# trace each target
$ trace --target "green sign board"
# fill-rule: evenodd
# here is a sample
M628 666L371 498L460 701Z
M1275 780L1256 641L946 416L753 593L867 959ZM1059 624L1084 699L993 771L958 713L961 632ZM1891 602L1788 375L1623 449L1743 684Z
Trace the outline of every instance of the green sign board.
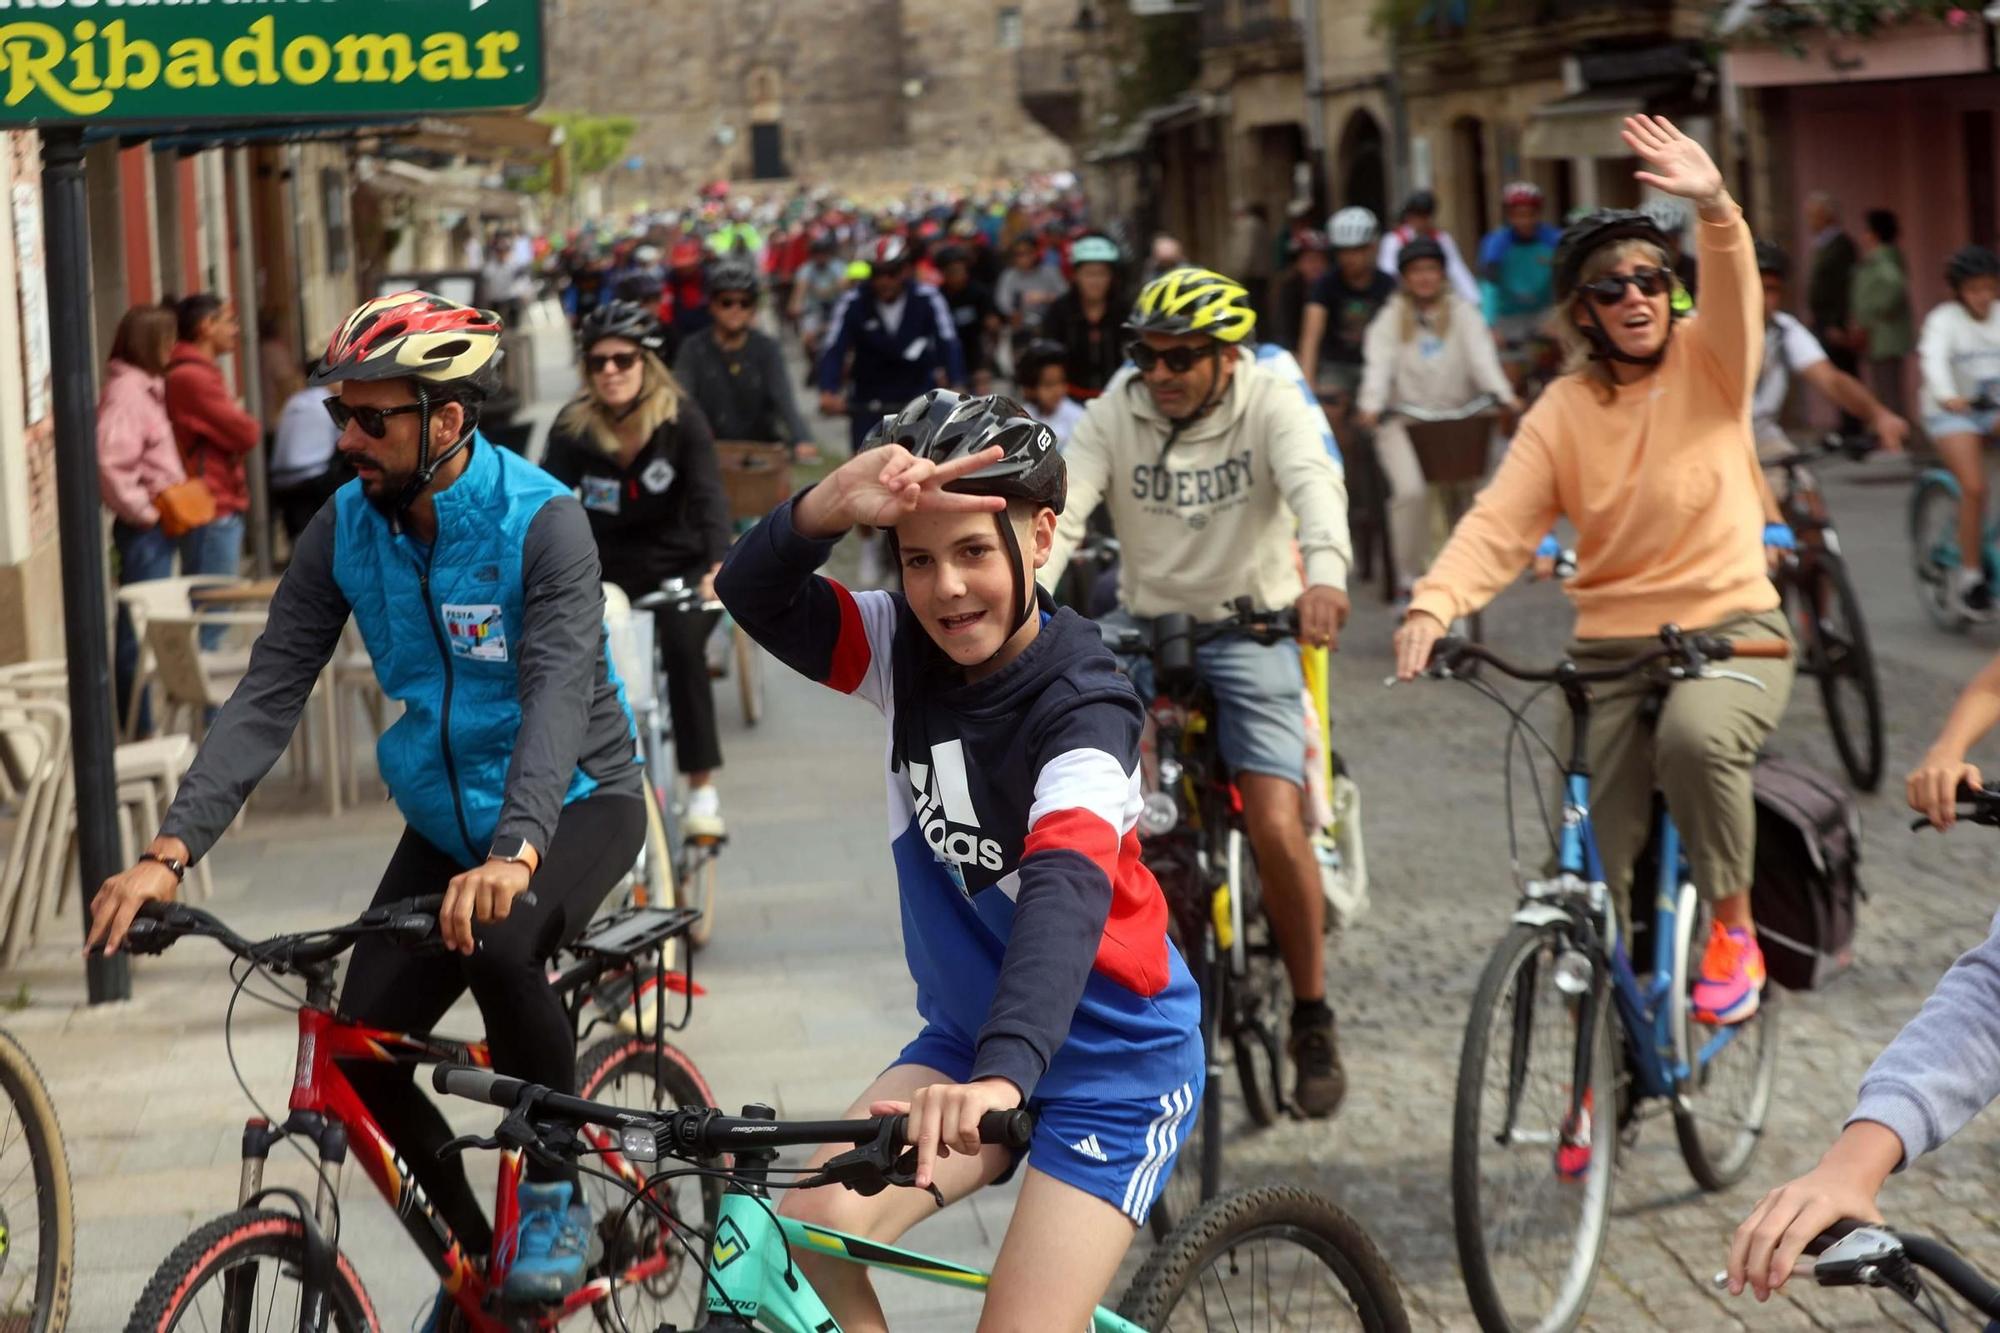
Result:
M538 101L544 84L540 0L0 0L0 127L56 123L187 122L365 117L526 108Z

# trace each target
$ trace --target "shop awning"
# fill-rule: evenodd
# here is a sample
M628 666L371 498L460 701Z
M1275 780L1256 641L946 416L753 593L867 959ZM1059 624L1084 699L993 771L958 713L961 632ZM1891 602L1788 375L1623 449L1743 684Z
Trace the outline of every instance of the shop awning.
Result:
M1616 154L1625 117L1655 109L1655 103L1686 91L1685 79L1660 79L1589 89L1537 107L1531 114L1521 142L1522 156L1537 159L1591 158Z
M508 190L491 188L455 177L453 172L435 170L397 159L364 158L358 178L359 185L380 195L421 201L428 204L489 217L508 219L518 217L527 201L525 196Z
M409 134L415 122L406 117L309 122L290 122L274 125L262 124L191 126L179 122L114 126L85 126L83 137L86 145L114 139L124 148L148 142L156 152L176 151L185 155L219 147L330 140Z
M408 136L401 141L405 146L437 152L469 156L489 161L541 165L556 149L556 127L518 114L456 117L425 117L415 122Z

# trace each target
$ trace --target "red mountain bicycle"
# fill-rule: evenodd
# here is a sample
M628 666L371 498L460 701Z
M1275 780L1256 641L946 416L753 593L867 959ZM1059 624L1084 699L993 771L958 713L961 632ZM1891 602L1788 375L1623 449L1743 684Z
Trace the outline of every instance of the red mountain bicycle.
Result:
M478 1333L549 1327L590 1306L604 1327L648 1328L698 1318L703 1270L720 1203L720 1185L713 1179L683 1181L648 1192L669 1217L625 1206L631 1190L645 1189L646 1175L623 1156L616 1133L591 1129L583 1145L585 1193L592 1205L594 1262L585 1286L560 1306L501 1306L496 1299L506 1274L504 1252L483 1267L465 1250L343 1073L341 1061L490 1066L486 1043L364 1028L334 1011L334 961L366 934L384 935L413 948L435 948L438 895L374 907L344 926L257 942L246 941L208 912L180 904L150 905L128 936L132 953L157 953L188 934L214 938L241 961L237 996L253 975L298 977L306 989L298 1010L298 1053L287 1118L277 1125L260 1114L245 1123L239 1210L200 1226L162 1263L134 1308L127 1330L297 1328L302 1333L372 1333L383 1326L339 1244L338 1177L352 1152L438 1276L454 1307L439 1327ZM622 1016L623 1000L693 991L685 979L663 972L664 948L699 916L694 910L637 907L604 918L567 950L572 960L551 978L583 1035ZM658 1109L713 1103L713 1095L690 1059L663 1038L658 1012L590 1046L578 1060L579 1095ZM508 1236L518 1221L516 1190L524 1167L522 1149L466 1137L446 1149L501 1146L494 1235ZM271 1147L292 1139L319 1176L315 1200L262 1182Z

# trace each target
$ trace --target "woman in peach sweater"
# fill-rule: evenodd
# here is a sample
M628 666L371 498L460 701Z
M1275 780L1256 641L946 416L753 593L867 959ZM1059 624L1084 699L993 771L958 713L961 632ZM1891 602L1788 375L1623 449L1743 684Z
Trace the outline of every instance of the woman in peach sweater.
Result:
M1756 464L1748 411L1763 348L1761 293L1750 233L1706 150L1661 118L1628 117L1622 138L1645 165L1638 181L1695 203L1702 282L1701 314L1681 321L1671 309L1674 281L1663 236L1642 213L1598 213L1569 229L1555 257L1556 333L1570 353L1570 372L1550 386L1521 424L1504 462L1420 583L1396 639L1398 677L1421 673L1446 625L1484 605L1516 576L1559 513L1578 528L1578 573L1569 586L1578 616L1571 656L1592 667L1631 658L1655 645L1662 624L1752 640L1789 637L1765 560L1766 495ZM1749 908L1756 821L1750 775L1758 749L1783 712L1793 676L1789 660L1736 660L1730 668L1762 683L1712 678L1676 684L1650 732L1638 718L1640 706L1661 681L1644 675L1595 690L1590 741L1593 826L1614 895L1623 895L1645 838L1652 790L1661 790L1686 841L1695 884L1712 908L1713 926L1692 997L1706 1022L1739 1023L1756 1012L1765 972Z

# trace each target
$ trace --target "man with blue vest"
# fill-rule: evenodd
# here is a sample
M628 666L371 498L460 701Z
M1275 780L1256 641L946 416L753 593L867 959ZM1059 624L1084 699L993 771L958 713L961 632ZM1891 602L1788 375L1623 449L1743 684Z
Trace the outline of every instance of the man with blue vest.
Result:
M115 951L144 901L173 899L188 866L204 856L287 745L313 686L353 616L384 691L405 710L377 745L379 771L407 825L376 892L376 903L444 892L440 929L455 958L443 966L373 936L354 949L339 1007L347 1018L395 1031L428 1031L469 987L485 1020L495 1070L573 1093L576 1073L572 1025L543 973L546 958L578 933L636 860L646 818L634 727L605 647L599 563L584 511L571 493L536 466L488 442L476 429L480 405L498 384L499 317L421 291L370 300L347 317L310 379L339 389L325 404L340 432L337 448L356 473L302 532L242 682L218 714L156 837L132 868L105 882L94 899L89 944ZM467 1250L492 1252L494 1237L458 1158L438 1158L451 1133L439 1111L415 1088L410 1065L371 1064L343 1070ZM519 1195L521 1219L503 1295L513 1301L557 1301L582 1284L590 1224L576 1176L529 1162Z

